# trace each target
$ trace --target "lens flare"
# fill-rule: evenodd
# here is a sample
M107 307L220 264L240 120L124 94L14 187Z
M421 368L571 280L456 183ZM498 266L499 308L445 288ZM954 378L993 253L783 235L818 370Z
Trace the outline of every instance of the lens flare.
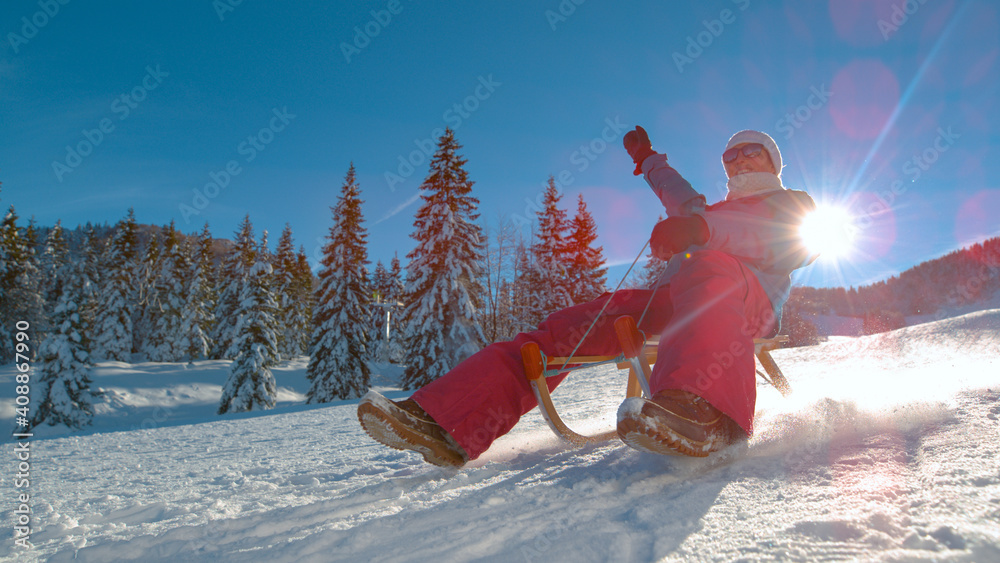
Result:
M800 229L800 235L804 243L811 253L819 254L821 260L836 260L848 257L853 250L855 234L857 230L853 223L850 213L844 208L820 204L814 211L805 217Z

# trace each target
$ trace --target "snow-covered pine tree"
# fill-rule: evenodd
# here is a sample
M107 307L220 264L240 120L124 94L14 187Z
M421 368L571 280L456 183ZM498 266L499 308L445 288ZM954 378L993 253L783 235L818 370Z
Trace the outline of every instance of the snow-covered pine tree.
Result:
M156 319L159 315L159 299L156 281L161 264L162 252L159 229L150 233L140 260L135 264L136 272L135 276L137 301L136 308L133 314L133 351L140 354L148 353L152 336L155 330Z
M94 412L93 404L94 396L91 392L91 362L88 350L89 341L84 337L88 332L79 313L78 303L83 294L81 280L72 274L74 269L70 264L66 264L61 271L55 273L59 282L51 319L52 330L41 343L38 350L39 374L36 384L32 386L32 396L33 414L31 426L64 424L71 428L80 428L91 423Z
M84 324L88 327L94 327L97 313L97 302L101 281L101 266L100 262L101 248L101 243L97 238L93 227L88 224L84 233L84 237L77 259L77 270L81 285L82 293L80 307L80 311Z
M309 329L302 324L301 309L298 305L297 274L298 264L293 242L292 233L290 225L286 224L279 239L274 255L273 260L275 283L275 295L279 309L278 322L280 329L278 340L278 347L281 357L285 359L293 358L304 354L302 333Z
M577 211L570 225L570 233L566 241L565 259L568 264L570 298L573 304L588 302L598 297L606 291L607 279L606 281L607 269L604 265L603 247L593 245L597 238L596 223L587 209L582 193L578 197Z
M377 354L372 354L382 361L396 363L404 363L406 355L404 346L405 328L402 303L404 299L405 284L404 284L401 264L398 257L394 255L389 268L384 274L384 278L378 291L382 305L376 311L377 318L374 323L377 334ZM388 319L388 327L385 326Z
M293 328L285 336L297 340L296 348L301 350L300 355L308 352L311 340L312 319L315 302L315 297L313 287L313 273L304 249L301 245L296 257L296 263L293 290L294 300L294 316L289 322Z
M388 297L389 285L389 271L380 259L376 265L370 281L372 293L372 300L369 318L369 350L372 358L378 361L388 361L388 337L386 333L387 325L387 315L391 316L390 308L392 304Z
M248 234L251 238L247 248L239 241L234 251L244 254L242 283L236 285L237 298L232 314L233 324L229 348L224 351L223 357L235 360L239 353L238 342L242 333L244 319L241 318L241 312L245 310L245 293L250 282L251 272L257 263L262 262L272 265L271 255L267 248L268 231L263 231L260 244L253 241L252 227ZM272 326L274 334L275 351L277 355L278 330L277 317L277 302L274 295L274 272L272 267L268 274L262 278L267 288L268 293L275 304L274 309L270 314L272 318ZM244 230L241 226L241 236ZM281 358L278 354L276 361Z
M450 128L446 130L431 161L429 174L421 186L423 203L417 213L412 236L418 243L408 255L405 310L407 364L401 383L405 389L416 389L443 375L463 360L480 349L484 340L483 331L477 320L477 308L483 297L479 271L484 255L481 227L476 223L478 200L470 195L473 184L464 168L466 161L456 152L461 148Z
M42 292L41 273L41 265L38 253L39 244L34 219L30 219L23 231L23 240L26 247L26 251L20 272L19 286L23 291L24 300L19 309L22 318L29 319L34 318L33 328L29 329L29 333L37 328L39 334L36 340L39 342L44 335L43 331L48 322L45 311L44 296Z
M373 302L371 308L369 337L372 357L384 362L398 362L403 360L401 336L403 332L400 317L404 286L402 279L402 268L397 256L393 256L390 269L385 267L382 261L378 262L371 279Z
M13 337L16 323L23 320L30 325L26 332L32 341L38 342L45 322L44 302L41 291L40 282L41 277L38 258L35 252L35 234L30 225L22 232L17 225L18 217L12 205L0 224L0 363L13 361L15 349Z
M350 164L336 207L332 208L333 222L323 252L322 266L314 316L314 324L307 375L312 384L308 393L309 403L321 403L333 400L359 397L368 390L370 381L370 360L367 356L367 331L370 297L366 267L368 263L366 246L367 232L363 225L362 202L353 164Z
M150 330L147 336L143 351L148 359L155 362L174 362L185 359L188 345L182 331L184 309L189 300L188 289L189 276L192 269L191 259L180 234L173 221L161 230L162 241L161 254L152 282L153 287L147 307Z
M190 361L207 358L212 348L210 336L214 320L216 293L213 273L212 240L208 224L206 223L194 248L185 248L189 254L191 264L190 280L187 285L188 298L183 304L181 312L180 338L183 343L182 355Z
M13 235L8 242L7 222L6 217L0 228L0 348L0 363L6 363L12 359L15 346L12 325L19 321L12 314L13 305L10 301L11 293L14 288L15 256L17 252L14 245L19 243L20 235L15 224L13 228ZM13 215L13 206L7 216Z
M273 256L269 249L269 231L265 229L262 232L261 237L261 241L258 247L258 252L260 257L272 265L272 277L273 275Z
M243 284L235 314L237 321L234 332L235 336L227 354L234 358L230 370L230 374L224 387L218 413L251 411L256 407L269 410L274 407L277 393L276 382L270 368L278 362L276 314L278 310L271 287L273 273L266 247L262 244L254 256L254 261L247 271L246 280Z
M405 283L401 263L396 254L390 262L389 277L389 288L386 299L394 305L390 309L388 351L388 361L395 363L403 363L406 357L405 344L405 323L402 304L405 298Z
M117 224L102 254L101 267L103 274L97 297L97 301L92 349L95 361L108 360L125 362L130 360L134 340L133 317L136 304L135 279L135 268L138 240L138 229L133 209L129 209L127 217Z
M386 298L397 303L401 302L405 295L405 282L403 278L403 270L398 255L394 255L390 263L388 291Z
M387 288L389 284L389 271L381 260L379 260L371 277L370 283L374 300L381 302L387 298Z
M530 268L526 273L528 282L528 310L525 315L531 326L536 326L549 314L573 304L569 288L568 265L566 259L566 234L568 226L565 210L558 208L562 196L555 184L554 178L550 176L543 197L542 209L537 212L538 224L535 243L530 247Z
M257 246L254 237L252 224L248 214L241 223L235 237L235 245L223 260L221 275L218 281L219 295L215 311L215 325L212 339L214 346L213 356L218 359L233 359L227 355L236 335L236 325L238 321L236 313L240 303L240 296L250 268L256 260Z
M42 281L42 293L45 303L46 315L49 319L53 318L55 308L63 291L63 285L68 281L63 278L72 274L72 269L68 267L70 261L69 246L63 229L61 225L61 221L57 220L54 226L49 231L44 242L40 261Z

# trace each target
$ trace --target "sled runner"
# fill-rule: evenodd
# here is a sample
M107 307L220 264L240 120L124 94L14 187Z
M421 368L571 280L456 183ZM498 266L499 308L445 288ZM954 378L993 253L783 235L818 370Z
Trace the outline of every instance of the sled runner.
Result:
M592 436L582 435L570 429L561 419L552 401L545 379L568 371L613 363L620 369L630 369L625 397L634 397L644 393L648 397L652 396L648 383L651 373L651 365L656 361L658 338L645 339L631 316L622 316L615 321L614 325L623 353L616 357L602 356L546 357L535 342L528 342L520 348L527 378L536 397L541 414L552 430L565 441L575 445L608 441L617 438L617 432L613 430ZM780 335L772 338L754 339L754 353L764 372L757 370L757 374L785 396L791 392L790 385L769 353L788 341L788 336Z

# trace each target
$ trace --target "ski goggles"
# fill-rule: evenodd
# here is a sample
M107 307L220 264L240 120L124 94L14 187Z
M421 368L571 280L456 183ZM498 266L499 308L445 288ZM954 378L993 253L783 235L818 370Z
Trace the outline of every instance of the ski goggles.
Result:
M745 157L751 158L758 157L764 149L763 145L759 143L749 143L741 147L734 147L727 150L723 153L722 158L723 162L728 164L736 160L740 151L741 151Z

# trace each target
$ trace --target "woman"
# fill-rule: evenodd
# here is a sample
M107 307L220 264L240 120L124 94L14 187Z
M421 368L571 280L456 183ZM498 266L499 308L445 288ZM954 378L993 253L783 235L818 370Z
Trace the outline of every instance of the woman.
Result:
M440 378L416 391L407 401L393 402L371 390L361 401L357 412L362 426L371 437L388 446L420 452L430 464L458 467L480 455L537 403L524 374L520 347L533 340L547 356L565 355L575 348L578 355L615 355L620 352L612 321L623 314L643 319L639 329L648 335L660 334L660 342L650 381L653 398L628 398L618 409L618 434L630 447L656 453L704 456L751 435L756 393L753 339L775 334L781 308L788 296L791 271L812 262L797 233L803 218L815 205L806 192L787 190L781 183L782 158L773 138L759 131L743 130L731 137L722 155L729 190L725 200L711 206L667 161L667 156L653 150L645 129L637 127L623 138L626 150L666 210L668 218L655 225L649 242L654 255L669 262L656 288L623 291L553 313L534 331L484 348ZM553 390L565 374L545 380ZM586 332L603 308L604 315Z

